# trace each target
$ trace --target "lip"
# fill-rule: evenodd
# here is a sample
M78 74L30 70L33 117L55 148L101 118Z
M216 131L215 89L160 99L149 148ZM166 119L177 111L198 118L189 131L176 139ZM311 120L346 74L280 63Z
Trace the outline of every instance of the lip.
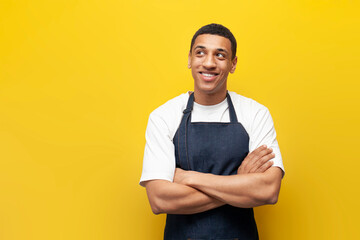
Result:
M199 74L201 78L202 79L207 82L210 82L215 80L219 74L218 73L208 72L202 71L204 72L199 72ZM215 74L212 76L206 76L201 73Z

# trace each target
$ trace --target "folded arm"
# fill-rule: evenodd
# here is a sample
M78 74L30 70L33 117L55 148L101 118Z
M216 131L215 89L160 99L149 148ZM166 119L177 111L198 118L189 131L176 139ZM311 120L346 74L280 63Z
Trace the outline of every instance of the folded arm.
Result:
M224 203L198 190L191 187L176 183L171 182L164 180L152 180L144 183L146 188L148 197L153 213L158 214L162 213L175 214L192 214L202 212L224 205Z
M215 176L217 175L208 174L208 175L201 173L176 169L174 180L174 182L170 182L165 180L152 180L144 182L144 186L146 187L148 197L152 210L156 214L164 213L175 214L192 214L206 211L226 204L230 204L231 201L227 201L228 197L222 198L216 194L209 188L206 192L207 187L205 186L196 185L192 186L185 182L188 180L192 180L195 175L201 178L197 178L194 180L207 181L208 179L204 179L202 180L201 177L205 177ZM238 176L242 176L241 179L248 175L257 174L263 174L272 165L272 161L268 161L274 157L274 155L271 150L264 145L251 152L244 160L238 170ZM224 184L227 185L232 182L232 178L226 178ZM252 180L253 182L252 178L245 178L249 184ZM243 182L243 186L238 187L249 187ZM217 176L218 177L229 177L235 177L233 176ZM216 181L219 179L209 179L212 181Z
M202 173L191 171L186 171L179 169L176 170L180 183L197 189L220 201L237 207L248 208L268 204L275 204L277 201L280 189L281 182L283 171L277 167L271 167L263 173L256 173L242 174L227 176L221 176L212 174Z

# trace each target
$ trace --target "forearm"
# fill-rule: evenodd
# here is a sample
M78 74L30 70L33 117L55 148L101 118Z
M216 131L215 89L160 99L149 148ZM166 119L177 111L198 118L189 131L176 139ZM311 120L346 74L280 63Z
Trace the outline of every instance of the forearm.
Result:
M273 204L277 202L278 194L279 194L282 172L278 167L273 167L262 173L255 173L226 176L222 176L195 172L191 172L190 176L186 179L185 184L201 191L225 203L238 207L248 208L268 204Z
M208 195L200 191L189 186L184 185L163 180L154 180L146 183L147 193L152 210L156 214L164 213L173 214L192 214L202 212L224 205L224 203L219 200Z

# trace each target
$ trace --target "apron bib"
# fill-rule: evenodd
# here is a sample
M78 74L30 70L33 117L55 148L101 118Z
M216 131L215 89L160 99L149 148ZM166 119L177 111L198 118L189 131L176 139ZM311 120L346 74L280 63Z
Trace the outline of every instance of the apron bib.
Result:
M191 122L191 113L194 101L194 94L190 95L182 120L173 140L175 147L176 166L185 170L191 170L206 173L210 173L218 175L233 175L237 174L237 170L240 165L249 152L249 137L242 124L238 122L236 114L229 94L227 92L227 98L229 109L230 119L230 123L214 122ZM167 214L164 236L164 240L178 240L191 239L195 240L206 239L217 239L226 240L235 239L254 240L258 239L258 234L253 212L253 208L239 208L228 205L225 205L214 209L200 213L187 215L175 214Z

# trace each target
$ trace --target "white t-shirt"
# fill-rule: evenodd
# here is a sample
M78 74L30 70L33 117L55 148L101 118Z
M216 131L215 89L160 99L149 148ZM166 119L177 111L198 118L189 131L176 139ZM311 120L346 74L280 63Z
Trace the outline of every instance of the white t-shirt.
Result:
M167 102L156 109L150 114L145 136L146 142L144 154L142 176L141 174L140 185L145 181L159 179L173 181L176 164L175 155L175 148L173 142L173 138L180 124L183 115L183 111L186 107L189 96L189 93L183 93ZM273 167L280 167L285 173L279 146L276 137L273 121L268 109L264 106L251 99L240 95L234 92L228 91L234 106L238 121L242 124L249 136L249 152L251 152L260 146L264 144L272 148L276 158L270 159L274 162ZM194 102L191 118L191 122L230 122L227 99L218 104L207 106Z

